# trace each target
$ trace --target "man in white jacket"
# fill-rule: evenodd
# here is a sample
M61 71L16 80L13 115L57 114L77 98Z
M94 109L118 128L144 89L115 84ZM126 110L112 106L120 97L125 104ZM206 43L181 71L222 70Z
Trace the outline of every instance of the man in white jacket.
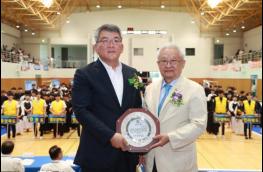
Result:
M49 149L49 154L52 161L53 162L42 165L40 171L43 172L55 172L53 171L60 172L74 172L74 171L70 165L65 161L62 160L63 156L63 154L61 148L55 145Z
M14 143L11 141L6 141L2 143L1 148L1 172L24 172L25 170L24 166L21 159L12 157L11 154L14 148Z
M146 88L145 99L147 107L154 115L159 118L160 124L160 134L154 137L158 142L152 146L152 150L146 154L146 172L198 172L197 163L195 141L206 129L207 119L207 106L205 93L202 86L180 75L185 65L185 61L182 54L176 45L170 44L160 48L157 61L160 72L163 78L160 80L152 83Z

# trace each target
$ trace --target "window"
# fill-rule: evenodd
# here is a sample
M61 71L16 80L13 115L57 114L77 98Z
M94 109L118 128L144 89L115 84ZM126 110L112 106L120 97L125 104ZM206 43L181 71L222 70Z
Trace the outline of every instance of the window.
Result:
M134 48L134 56L143 56L143 48Z
M186 48L185 51L185 55L188 56L194 56L195 54L195 48Z

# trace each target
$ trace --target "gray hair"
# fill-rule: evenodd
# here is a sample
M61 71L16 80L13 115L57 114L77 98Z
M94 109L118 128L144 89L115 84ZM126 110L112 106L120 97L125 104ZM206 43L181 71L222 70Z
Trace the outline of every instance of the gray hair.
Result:
M122 39L121 31L119 27L115 25L111 24L105 24L101 26L96 30L95 34L95 38L96 44L99 40L99 37L101 32L104 31L112 32L117 33L118 33L121 39Z
M184 61L184 56L178 46L173 43L169 43L167 44L166 44L159 49L157 54L157 58L159 58L160 54L160 52L164 49L174 49L178 52L180 59L181 57Z

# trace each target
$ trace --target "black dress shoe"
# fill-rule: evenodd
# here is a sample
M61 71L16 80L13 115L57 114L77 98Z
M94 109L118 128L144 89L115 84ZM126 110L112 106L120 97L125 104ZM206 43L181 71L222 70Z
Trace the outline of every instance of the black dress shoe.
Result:
M245 138L246 139L248 139L247 135Z

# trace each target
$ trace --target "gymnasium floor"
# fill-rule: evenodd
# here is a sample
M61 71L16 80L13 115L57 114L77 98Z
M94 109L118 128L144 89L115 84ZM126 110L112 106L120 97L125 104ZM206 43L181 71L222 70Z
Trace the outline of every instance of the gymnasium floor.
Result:
M214 171L212 172L221 171L262 171L262 136L254 132L252 134L253 140L245 140L243 136L238 136L234 134L228 129L226 129L225 139L220 137L216 138L212 135L206 133L201 136L197 141L197 152L198 164L200 171ZM76 130L71 130L70 132L65 134L62 138L53 139L52 133L45 134L43 139L33 139L33 132L25 132L14 139L12 139L15 143L15 147L13 155L18 156L48 156L48 150L51 146L56 145L60 146L62 148L64 156L74 156L78 146L79 140ZM1 143L7 139L5 134L1 138Z

